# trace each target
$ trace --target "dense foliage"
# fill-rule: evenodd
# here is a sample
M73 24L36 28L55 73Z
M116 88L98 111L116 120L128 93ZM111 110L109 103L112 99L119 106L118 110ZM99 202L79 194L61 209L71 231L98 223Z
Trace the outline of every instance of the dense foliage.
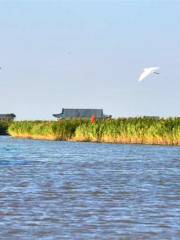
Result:
M7 130L8 132L8 127L10 126L11 122L9 121L0 121L0 135L7 135L8 134Z
M180 118L156 119L143 117L145 118L131 118L117 119L99 120L93 124L88 120L61 120L56 122L54 121L29 121L15 122L10 126L8 130L11 136L18 137L24 137L38 139L61 140L84 141L108 142L117 143L133 143L156 144L180 145Z

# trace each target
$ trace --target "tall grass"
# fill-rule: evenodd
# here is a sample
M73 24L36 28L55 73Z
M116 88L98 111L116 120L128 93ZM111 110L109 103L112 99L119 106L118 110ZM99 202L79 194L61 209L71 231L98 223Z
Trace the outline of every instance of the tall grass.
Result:
M30 121L15 122L10 126L8 130L9 134L15 137L24 137L38 139L60 140L83 141L105 142L118 143L132 143L155 144L180 145L180 118L159 119L149 118L126 118L122 119L98 120L93 124L88 120L63 120L55 122L56 121L36 121L28 122Z
M9 127L8 132L11 136L15 137L19 137L37 139L58 140L69 140L74 136L76 128L80 125L82 121L78 120L73 120L67 121L63 120L61 121L56 121L58 122L52 121L19 121L15 122Z
M76 135L77 139L88 141L110 142L117 143L133 143L156 144L161 144L180 145L180 118L159 119L147 118L126 118L128 119L123 119L100 121L93 125L89 124L79 126L76 131Z

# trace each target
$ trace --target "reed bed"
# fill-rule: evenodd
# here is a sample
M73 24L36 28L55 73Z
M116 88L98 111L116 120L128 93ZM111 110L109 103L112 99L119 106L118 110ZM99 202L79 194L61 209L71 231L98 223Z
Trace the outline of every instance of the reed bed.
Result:
M73 120L67 121L63 120L61 121L56 121L58 122L52 121L17 121L15 122L9 127L8 132L12 137L27 138L35 139L58 140L70 140L73 136L77 127L81 124L81 120Z
M147 118L125 118L123 119L100 121L93 125L89 123L79 126L76 131L75 137L77 140L84 141L110 142L111 143L129 143L152 144L159 144L176 145L180 145L180 118L159 119Z
M99 142L118 143L152 144L173 145L180 145L180 118L157 119L151 118L124 118L120 119L97 120L93 125L89 120L61 120L56 122L54 121L29 121L15 122L9 127L8 131L11 136L16 137L20 137L37 139L79 141Z

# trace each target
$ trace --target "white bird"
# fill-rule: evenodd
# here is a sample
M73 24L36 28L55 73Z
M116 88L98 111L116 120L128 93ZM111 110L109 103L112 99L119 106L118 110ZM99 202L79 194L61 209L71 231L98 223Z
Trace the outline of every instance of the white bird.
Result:
M159 67L151 67L149 68L144 68L144 69L138 80L139 81L141 81L148 76L154 73L155 74L159 74L159 73L155 71L159 69Z

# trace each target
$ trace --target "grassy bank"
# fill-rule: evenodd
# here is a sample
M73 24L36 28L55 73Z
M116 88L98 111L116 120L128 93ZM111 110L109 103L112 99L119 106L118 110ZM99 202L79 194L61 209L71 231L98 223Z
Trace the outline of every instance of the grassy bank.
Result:
M8 131L11 136L16 137L28 138L37 139L56 140L81 141L104 142L117 143L132 143L151 144L174 145L180 145L180 118L159 119L143 118L126 118L128 119L106 120L98 120L95 124L91 124L90 121L74 120L62 120L57 122L53 121L29 121L15 122L9 127Z
M12 122L8 121L0 121L0 135L7 135L8 133L8 129L10 126Z

